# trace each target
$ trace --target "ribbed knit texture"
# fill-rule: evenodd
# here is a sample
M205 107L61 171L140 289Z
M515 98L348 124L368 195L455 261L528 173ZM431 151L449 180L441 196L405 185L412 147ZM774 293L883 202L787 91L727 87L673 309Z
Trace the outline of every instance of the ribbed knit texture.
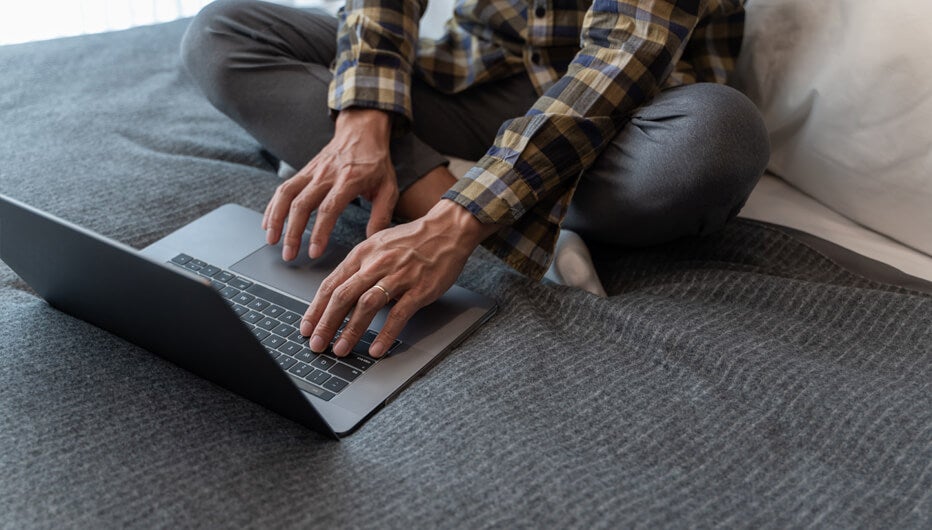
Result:
M521 278L480 250L471 260L460 282L499 301L500 313L353 435L341 442L330 441L100 330L50 308L0 264L0 527L376 527L380 528L493 527L500 528L674 526L929 528L932 508L932 297L854 276L781 231L743 220L714 236L639 251L595 250L609 299ZM279 181L254 141L201 99L181 69L177 51L184 21L112 34L0 48L0 191L132 245L142 247L226 201L261 209ZM339 225L338 238L357 241L365 227L362 211L352 210Z

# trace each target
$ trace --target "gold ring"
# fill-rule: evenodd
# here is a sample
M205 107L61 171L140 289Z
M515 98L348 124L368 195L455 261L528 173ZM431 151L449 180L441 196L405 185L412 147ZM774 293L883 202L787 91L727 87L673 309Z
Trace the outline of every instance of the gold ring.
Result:
M386 304L390 303L391 301L391 296L388 290L385 289L385 288L378 284L377 284L373 287L382 291L386 298Z

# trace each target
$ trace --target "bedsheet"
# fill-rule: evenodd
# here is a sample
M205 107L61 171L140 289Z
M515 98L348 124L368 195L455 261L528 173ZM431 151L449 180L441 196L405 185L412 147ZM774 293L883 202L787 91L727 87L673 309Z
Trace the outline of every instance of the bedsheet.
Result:
M335 443L175 367L123 340L50 308L5 266L0 265L0 526L9 527L497 527L877 526L928 528L932 485L932 297L918 290L876 281L845 270L786 231L753 221L740 219L718 234L648 249L593 248L609 298L529 281L478 250L459 282L500 302L500 312L352 436ZM139 248L227 201L261 209L278 182L273 166L255 141L203 101L180 68L177 47L185 21L115 33L0 48L0 191ZM351 244L364 234L364 212L351 210L341 219L336 237Z

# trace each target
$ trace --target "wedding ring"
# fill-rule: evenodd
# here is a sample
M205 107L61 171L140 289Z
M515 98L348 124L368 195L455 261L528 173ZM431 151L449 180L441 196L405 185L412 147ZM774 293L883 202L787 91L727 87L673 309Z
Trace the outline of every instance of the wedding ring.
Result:
M386 304L390 303L391 301L391 296L388 290L385 289L385 288L378 284L377 284L373 287L379 289L385 296L386 300Z

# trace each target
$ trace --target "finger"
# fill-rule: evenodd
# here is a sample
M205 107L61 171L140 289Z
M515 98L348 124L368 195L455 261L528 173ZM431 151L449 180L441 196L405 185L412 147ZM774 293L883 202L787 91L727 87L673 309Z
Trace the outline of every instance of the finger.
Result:
M398 199L398 189L395 179L386 177L382 182L375 197L372 200L372 208L367 226L367 237L371 237L374 234L390 226L393 211Z
M381 330L369 349L369 355L377 359L385 354L413 315L422 307L426 305L426 301L418 297L409 290L396 303L391 309Z
M311 214L319 205L328 192L328 188L322 185L314 185L313 180L291 202L288 217L288 222L283 242L282 256L284 260L289 261L297 257L301 244L302 235L307 227Z
M308 253L311 258L317 258L324 252L331 233L341 213L355 196L355 192L344 187L333 187L320 204L312 232Z
M368 329L376 313L390 302L390 292L386 287L387 283L384 279L377 283L381 288L373 286L362 293L354 307L350 319L341 332L339 338L333 346L333 353L339 357L347 355L353 347L358 343L362 336Z
M335 288L320 319L311 336L310 342L312 350L316 352L324 351L336 332L344 321L347 315L354 307L364 292L373 285L374 280L362 278L357 274L339 286Z
M318 326L335 290L342 285L357 272L358 268L355 263L347 259L322 281L314 298L302 318L299 328L301 335L308 337L316 334L321 337L316 343L313 339L309 342L311 349L316 352L320 352L324 350L331 340L339 327L330 328Z
M277 189L267 208L266 218L264 221L264 226L267 233L267 243L271 245L278 243L289 207L293 199L303 188L307 179L295 177L281 184Z

